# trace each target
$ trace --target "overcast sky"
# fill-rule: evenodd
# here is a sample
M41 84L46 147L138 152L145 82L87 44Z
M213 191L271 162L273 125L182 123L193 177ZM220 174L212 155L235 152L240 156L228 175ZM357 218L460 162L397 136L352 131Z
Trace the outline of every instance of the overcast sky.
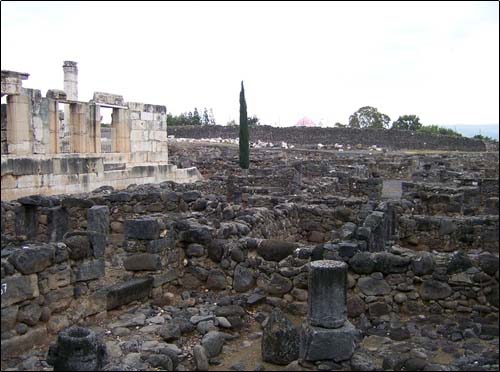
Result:
M394 120L400 115L416 113L424 124L490 124L499 122L499 2L492 2L367 3L361 2L217 3L77 2L23 2L1 1L1 68L31 73L24 86L43 90L63 88L63 60L77 61L79 70L79 100L90 101L94 91L122 94L126 100L165 105L174 115L198 107L213 108L215 117L221 125L232 119L238 120L240 80L244 80L249 115L257 115L264 124L290 126L305 116L332 126L336 122L347 123L350 115L362 106L374 106Z

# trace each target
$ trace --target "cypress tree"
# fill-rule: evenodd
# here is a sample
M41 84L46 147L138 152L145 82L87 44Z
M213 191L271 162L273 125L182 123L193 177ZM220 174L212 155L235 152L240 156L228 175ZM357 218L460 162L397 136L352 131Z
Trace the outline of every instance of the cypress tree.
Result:
M243 80L241 83L240 100L240 107L239 140L239 164L242 169L249 169L249 133L248 126L247 109L244 92Z

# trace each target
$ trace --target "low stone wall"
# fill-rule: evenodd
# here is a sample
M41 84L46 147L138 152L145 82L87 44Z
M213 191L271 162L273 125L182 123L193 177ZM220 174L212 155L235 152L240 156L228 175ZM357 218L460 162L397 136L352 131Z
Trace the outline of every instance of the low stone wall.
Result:
M314 145L320 144L333 146L335 143L354 146L358 144L369 146L375 145L390 149L417 149L440 150L479 151L486 151L487 147L483 141L466 138L461 138L438 135L433 135L397 130L330 128L308 128L292 127L280 128L268 126L251 126L250 131L250 137L251 141L279 142L283 141L289 144ZM238 126L199 126L185 127L170 126L168 135L174 135L179 138L238 138Z
M499 231L499 216L488 215L468 217L426 216L412 215L414 216L402 215L399 220L399 236L401 243L406 246L415 247L421 250L432 250L446 252L450 252L456 250L468 250L479 249L488 251L498 253Z
M48 159L42 156L29 158L8 156L1 156L1 183L2 187L1 200L10 200L34 194L53 195L65 193L69 194L83 192L87 192L102 186L111 186L117 188L124 188L131 184L140 184L166 181L185 182L193 182L202 178L200 174L196 168L177 169L177 166L158 160L154 163L152 159L142 159L140 155L150 153L133 153L131 154L116 154L115 161L109 153L108 158L97 156L58 155Z
M460 312L478 318L498 315L498 255L488 253L442 253L418 252L390 245L398 226L398 204L381 203L376 209L361 211L354 215L344 207L328 211L327 207L280 204L271 209L243 208L215 199L205 198L197 191L167 192L163 200L160 191L156 203L163 202L173 210L197 210L202 213L151 213L138 217L131 211L149 196L147 192L134 194L135 206L128 209L128 215L116 209L132 196L126 192L113 193L114 206L94 205L103 196L86 199L64 198L59 208L78 208L85 213L85 223L78 218L78 228L86 227L86 231L71 231L70 226L59 243L2 247L2 357L17 353L44 341L47 336L91 316L106 317L106 312L134 301L160 301L172 286L199 291L206 289L215 291L234 290L242 295L247 307L262 302L282 308L293 314L305 315L307 311L308 264L311 260L330 259L345 261L349 264L348 297L348 311L351 318L365 316L371 319L388 320L391 313L425 314L432 313L454 314ZM335 232L326 243L307 245L308 234L323 230ZM123 218L121 240L106 238L108 231L113 231L114 214ZM2 213L2 227L8 230L16 227L11 214ZM215 224L210 215L224 206L221 217ZM241 316L228 319L232 325L241 324ZM44 197L40 203L48 203L52 197ZM483 221L478 226L489 226ZM495 226L498 235L498 217ZM288 238L299 243L282 240Z
M488 180L481 180L479 181L474 181L475 186L468 186L456 187L450 186L422 184L409 182L402 182L402 188L403 192L402 197L414 203L414 214L429 215L499 215L498 188L495 189L491 187L489 182L480 182ZM499 180L495 180L497 185Z

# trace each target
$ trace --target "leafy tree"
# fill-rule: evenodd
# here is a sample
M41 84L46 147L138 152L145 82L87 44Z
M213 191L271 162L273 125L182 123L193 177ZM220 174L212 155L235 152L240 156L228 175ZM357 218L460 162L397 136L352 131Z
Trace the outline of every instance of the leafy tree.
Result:
M478 134L476 135L475 135L471 138L482 140L496 142L498 142L499 141L491 137L482 135L483 134Z
M428 125L424 126L423 126L417 130L417 132L438 135L444 135L456 137L462 137L462 134L459 133L453 130L454 129L440 127L437 125Z
M202 119L202 124L204 125L208 125L209 123L209 118L207 108L204 108Z
M235 120L233 119L226 123L227 126L236 126L237 124Z
M406 130L415 131L422 127L422 125L418 116L414 115L402 115L404 116L399 116L399 117L394 123L393 121L392 128L390 129L395 129Z
M387 115L379 112L376 108L370 106L366 106L361 108L350 116L349 121L349 127L354 128L384 128L388 127L391 118Z
M209 124L212 125L216 125L216 121L214 116L212 108L210 108L209 115Z
M248 118L248 125L258 125L260 124L260 120L257 116L253 115L252 117Z
M193 114L193 119L192 117L193 122L192 125L201 125L201 118L197 108L195 106Z
M240 99L239 97L240 105L239 142L239 163L241 168L247 170L249 167L249 132L248 128L247 107L244 92L243 80L241 83Z

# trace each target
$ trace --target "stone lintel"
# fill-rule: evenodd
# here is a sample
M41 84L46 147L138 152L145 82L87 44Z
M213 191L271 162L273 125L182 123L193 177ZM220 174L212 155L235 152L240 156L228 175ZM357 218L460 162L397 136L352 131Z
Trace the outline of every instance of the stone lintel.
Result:
M122 95L100 92L94 92L93 99L93 100L96 104L113 105L120 106L124 106L124 100Z
M3 79L9 77L17 78L18 79L23 80L27 80L30 74L26 73L13 71L9 70L1 70L1 78Z
M53 89L52 89L47 91L46 96L47 98L60 101L65 100L67 100L67 94L63 90Z

